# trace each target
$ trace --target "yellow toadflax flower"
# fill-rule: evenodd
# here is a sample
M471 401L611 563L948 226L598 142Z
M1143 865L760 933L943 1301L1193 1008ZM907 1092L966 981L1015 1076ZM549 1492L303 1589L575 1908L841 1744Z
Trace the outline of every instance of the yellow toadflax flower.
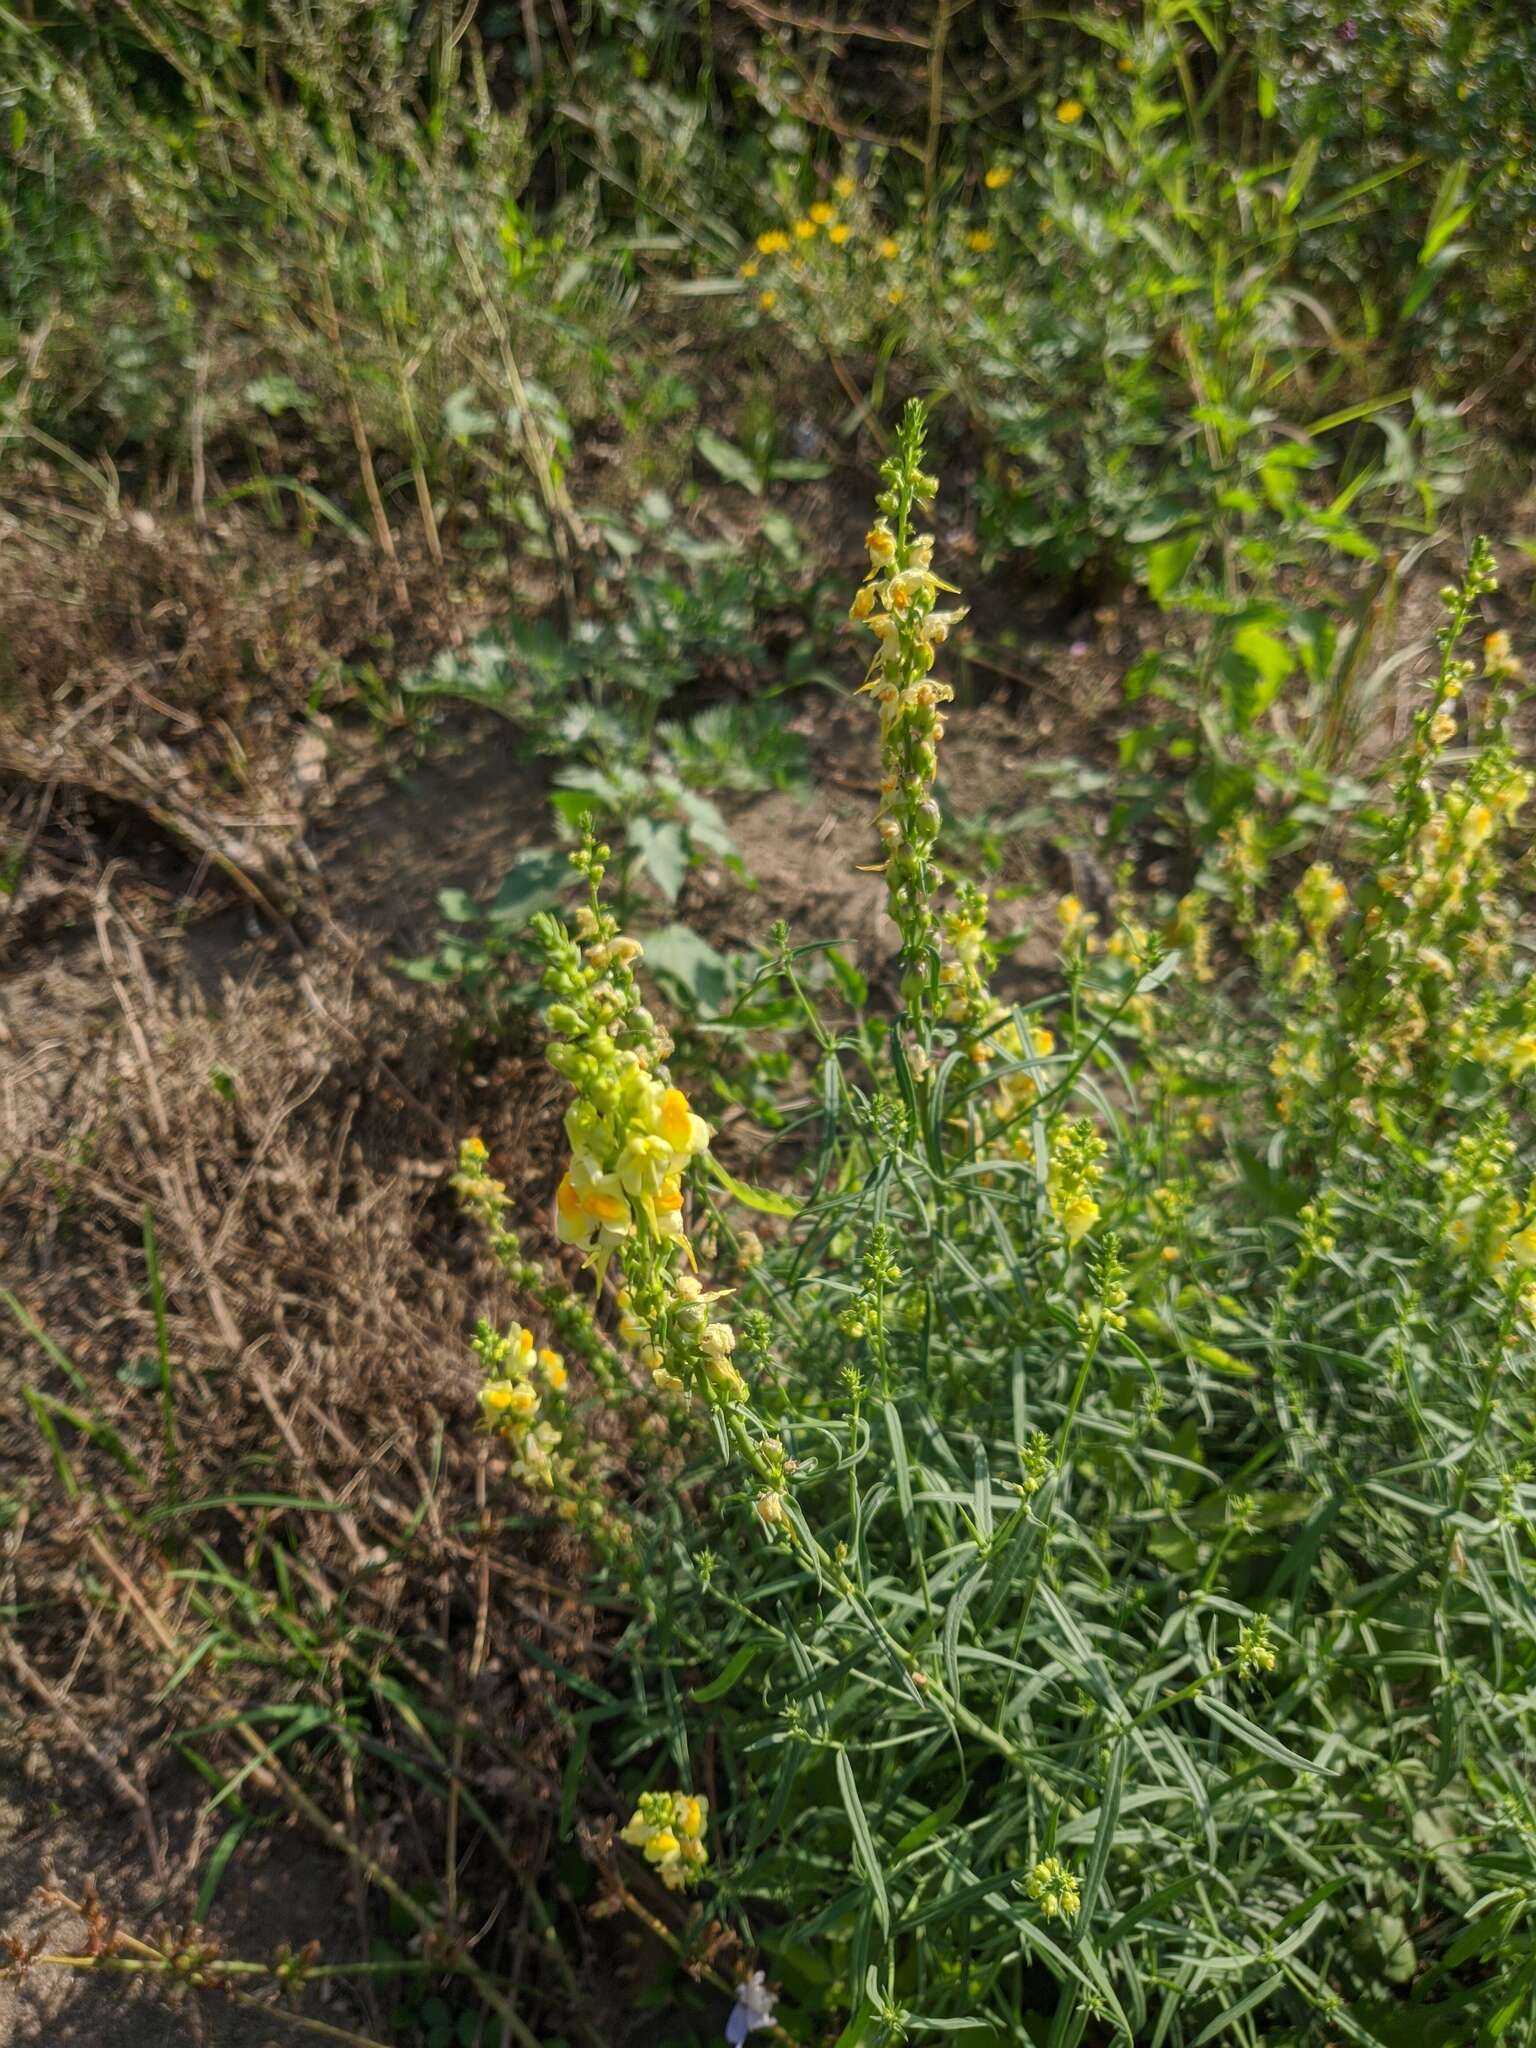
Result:
M707 1155L713 1133L665 1071L671 1041L645 1006L631 970L642 949L620 932L599 891L609 851L590 838L572 860L592 891L571 931L549 912L534 921L546 962L544 986L550 994L548 1059L574 1091L563 1122L571 1154L555 1194L555 1226L560 1241L588 1253L600 1284L614 1256L622 1267L620 1336L664 1390L698 1392L717 1404L746 1400L748 1385L732 1360L736 1339L729 1322L710 1320L693 1269L696 1259L687 1235L684 1178L691 1164ZM553 1352L537 1362L553 1392L563 1386L564 1363Z
M707 1826L708 1802L702 1795L661 1791L642 1794L635 1812L619 1836L627 1845L640 1849L670 1891L684 1890L697 1882L709 1858L703 1837Z
M1105 1141L1088 1118L1058 1126L1051 1133L1047 1193L1052 1213L1071 1247L1080 1242L1102 1213L1093 1191L1100 1178L1106 1149Z
M560 1354L549 1348L541 1348L538 1353L539 1369L547 1384L553 1391L560 1392L565 1390L568 1384L568 1372L564 1361Z
M1484 676L1491 680L1518 680L1521 676L1521 665L1512 652L1510 633L1502 629L1487 634L1483 644Z

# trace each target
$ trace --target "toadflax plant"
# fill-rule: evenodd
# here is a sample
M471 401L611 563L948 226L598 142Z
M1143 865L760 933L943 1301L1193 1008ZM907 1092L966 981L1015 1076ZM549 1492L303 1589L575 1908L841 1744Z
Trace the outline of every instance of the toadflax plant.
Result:
M1110 931L1066 900L1061 989L1023 1009L997 993L983 901L938 864L933 784L945 697L937 656L956 621L914 513L936 493L912 407L887 470L853 621L873 635L882 778L877 826L902 953L891 1014L822 1015L787 941L769 965L806 1016L812 1066L772 1197L716 1176L784 1221L731 1300L697 1264L701 1212L719 1249L735 1235L700 1183L714 1137L667 1075L668 1042L635 981L642 957L602 904L602 848L577 856L591 895L573 930L543 919L552 1060L571 1088L558 1229L589 1260L616 1348L684 1417L670 1461L627 1483L634 1546L613 1564L630 1608L607 1693L576 1713L627 1787L624 1894L703 1968L735 1970L730 2032L850 2047L939 2037L1041 2048L1532 2041L1536 1880L1536 1617L1532 1589L1531 985L1497 845L1525 794L1508 735L1509 656L1494 650L1478 747L1453 763L1446 720L1471 685L1454 652L1491 572L1482 556L1453 597L1440 669L1409 752L1332 866L1310 870L1271 936L1221 967L1189 898L1168 934L1124 904Z

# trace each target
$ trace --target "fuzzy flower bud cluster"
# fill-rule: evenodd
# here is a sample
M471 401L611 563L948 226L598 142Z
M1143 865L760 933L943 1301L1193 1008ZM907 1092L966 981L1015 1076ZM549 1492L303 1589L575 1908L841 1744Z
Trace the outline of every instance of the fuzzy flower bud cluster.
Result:
M1253 1683L1262 1676L1274 1674L1279 1660L1271 1642L1271 1624L1267 1614L1261 1613L1241 1625L1236 1652L1236 1663L1239 1679L1245 1683Z
M1081 1892L1077 1879L1055 1855L1037 1861L1025 1882L1025 1891L1047 1920L1055 1918L1073 1919L1081 1909Z

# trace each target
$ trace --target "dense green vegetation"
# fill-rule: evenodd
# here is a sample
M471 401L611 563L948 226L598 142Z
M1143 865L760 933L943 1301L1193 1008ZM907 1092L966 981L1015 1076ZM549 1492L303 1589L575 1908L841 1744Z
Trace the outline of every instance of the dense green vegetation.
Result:
M207 1723L176 1736L237 1817L202 1876L203 1909L242 1837L256 1767L373 1885L378 2024L398 2043L700 2041L728 2034L857 2048L944 2037L986 2048L1536 2045L1536 1423L1536 980L1533 976L1519 473L1530 443L1535 25L1520 5L1124 0L1047 13L997 0L818 14L743 0L593 0L525 7L146 0L117 10L0 11L0 508L28 547L150 507L232 562L258 544L344 565L383 616L282 714L370 728L390 760L427 757L459 718L503 722L541 765L540 824L512 869L440 895L441 929L392 968L455 1003L466 1063L538 1052L554 1075L547 1205L522 1214L468 1130L453 1184L516 1309L474 1329L475 1401L444 1425L497 1457L454 1527L532 1557L547 1538L599 1649L535 1653L559 1737L512 1977L474 1939L469 1838L520 1864L495 1788L464 1762L486 1621L456 1706L420 1689L437 1630L350 1635L288 1557L313 1503L262 1492L259 1542L178 1497L178 1421L152 1222L144 1243L159 1340L148 1448L127 1445L50 1333L10 1303L59 1387L25 1390L41 1478L136 1541L169 1516L193 1599L173 1690L207 1659ZM885 950L787 915L745 949L710 921L702 876L753 884L736 821L743 801L853 776L893 936ZM998 677L1027 694L1042 639L1087 664L1084 619L1115 622L1113 691L1030 759L1031 801L978 809L946 757ZM401 1884L358 1829L408 1776L446 1843L442 1883ZM96 1962L217 1983L222 1964L157 1938ZM592 1899L648 1944L605 1956L606 1989L577 1982ZM19 655L0 667L7 725L45 717ZM45 714L67 726L91 680L57 675ZM240 782L256 725L233 735L215 785ZM286 1958L268 1973L290 1989L339 1965ZM262 657L241 642L229 659L256 700Z

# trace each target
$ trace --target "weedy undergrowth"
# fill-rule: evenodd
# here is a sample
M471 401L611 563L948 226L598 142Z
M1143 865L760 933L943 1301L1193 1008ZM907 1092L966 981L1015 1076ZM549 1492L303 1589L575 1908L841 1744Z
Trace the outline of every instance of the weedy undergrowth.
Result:
M916 521L936 496L914 405L889 463L853 620L872 632L883 775L877 835L902 948L895 1008L841 1024L811 1001L796 948L780 943L771 966L806 1018L815 1068L784 1138L788 1194L764 1197L717 1168L726 1188L781 1214L732 1301L699 1270L690 1203L719 1245L734 1234L700 1180L714 1136L667 1074L669 1042L636 981L641 952L603 905L606 849L590 840L575 861L591 892L574 925L541 919L553 1061L572 1089L558 1218L617 1310L617 1342L697 1424L624 1504L634 1546L614 1563L635 1602L607 1692L575 1717L634 1784L629 1891L686 1952L740 1943L736 2030L855 2046L951 2034L979 2044L1531 2041L1536 1980L1530 1547L1533 1283L1530 986L1495 849L1529 789L1507 740L1508 650L1492 642L1474 739L1452 751L1471 676L1455 649L1492 577L1486 549L1449 593L1441 663L1410 746L1340 843L1340 870L1314 865L1284 912L1217 971L1198 899L1163 933L1124 909L1111 932L1068 899L1059 991L1023 1009L998 997L983 898L942 874L932 789L944 694L936 653L955 619Z

